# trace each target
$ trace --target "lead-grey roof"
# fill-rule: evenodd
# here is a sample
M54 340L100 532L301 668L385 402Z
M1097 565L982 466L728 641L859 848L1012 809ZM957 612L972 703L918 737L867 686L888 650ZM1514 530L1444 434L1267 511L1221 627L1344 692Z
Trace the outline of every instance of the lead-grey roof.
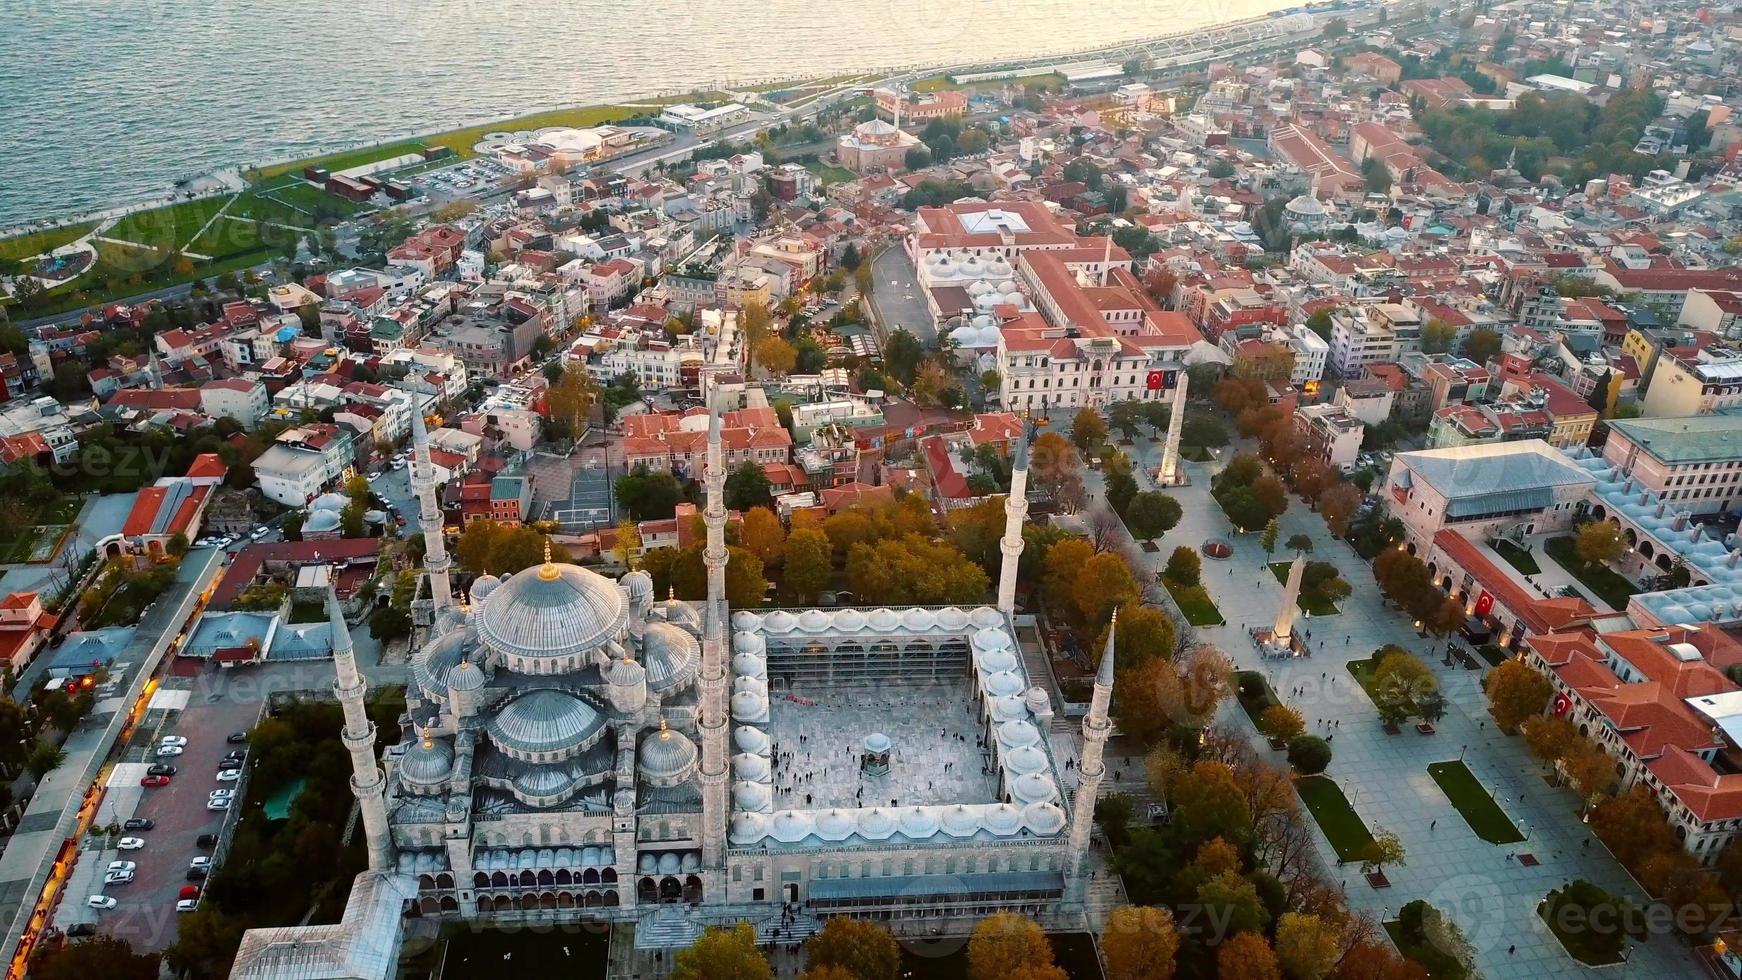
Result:
M1397 458L1413 471L1417 479L1427 483L1449 500L1530 491L1550 492L1556 487L1594 484L1594 479L1565 455L1541 440L1524 440L1510 443L1480 444L1399 454ZM1540 496L1534 498L1516 497L1516 503L1530 507ZM1514 508L1499 506L1503 501L1496 500L1490 510Z
M662 692L679 687L693 679L699 668L700 648L696 638L677 625L661 622L648 623L644 634L642 659L647 673L648 688L655 692Z
M845 900L863 898L911 898L968 895L991 895L1009 893L1057 893L1063 890L1063 877L1058 871L1037 872L1005 872L950 875L928 875L820 879L810 882L809 893L812 900Z
M1666 463L1675 464L1732 460L1742 454L1742 414L1714 414L1679 418L1649 418L1614 420L1607 424L1640 447L1650 455Z
M560 690L545 688L534 690L514 700L495 714L488 723L487 730L492 740L504 748L525 752L556 752L578 748L595 740L605 727L605 720L599 711L580 697Z
M528 657L561 657L585 653L620 635L627 624L627 602L615 583L577 565L551 564L521 571L490 592L478 612L480 635L489 646L506 654Z

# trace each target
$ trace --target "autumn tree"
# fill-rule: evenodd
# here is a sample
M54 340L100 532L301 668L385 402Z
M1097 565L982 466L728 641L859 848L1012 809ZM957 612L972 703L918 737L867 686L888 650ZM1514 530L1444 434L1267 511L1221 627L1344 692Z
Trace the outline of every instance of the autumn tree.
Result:
M1456 326L1438 317L1429 317L1421 328L1420 337L1422 352L1428 354L1444 353L1450 351L1456 338L1457 330Z
M1503 731L1512 732L1527 719L1541 714L1546 706L1552 693L1552 686L1548 680L1520 660L1509 658L1489 673L1486 679L1486 691L1491 715Z
M1079 572L1094 555L1092 545L1085 539L1078 537L1069 537L1056 542L1047 549L1042 582L1042 591L1047 600L1062 612L1075 608L1075 592Z
M990 582L984 570L949 543L931 541L918 534L909 534L903 537L882 539L876 542L855 544L848 551L846 570L853 591L861 603L899 605L961 604L982 601Z
M1662 810L1648 787L1643 782L1635 784L1628 792L1600 802L1591 813L1589 824L1624 867L1637 868L1649 855L1680 848L1673 832L1666 821Z
M1573 723L1564 717L1536 714L1526 718L1520 725L1526 742L1534 755L1551 765L1557 762L1570 750L1580 737Z
M1277 704L1265 708L1260 714L1258 720L1260 730L1269 737L1287 741L1304 732L1304 719L1299 711L1285 705Z
M584 366L576 366L564 370L562 374L545 392L545 400L550 418L564 426L570 438L579 438L587 429L593 407L598 399L598 388Z
M1322 980L1336 963L1341 951L1337 927L1317 915L1305 914L1291 911L1281 914L1275 932L1275 951L1279 964L1292 980Z
M792 531L785 541L783 570L785 584L802 603L809 604L814 603L819 593L829 586L833 573L833 550L821 529L800 528Z
M1166 908L1122 906L1110 911L1101 939L1101 949L1105 959L1107 980L1171 980L1175 971L1175 960L1180 944L1180 937L1171 912Z
M1374 834L1362 849L1360 855L1365 870L1381 873L1387 864L1405 864L1405 849L1400 837L1392 831L1381 830Z
M1107 424L1093 407L1083 406L1074 416L1070 437L1072 442L1080 452L1091 455L1099 451L1102 446L1106 444L1109 432Z
M733 608L755 608L761 606L766 595L767 584L761 559L746 548L731 545L728 549L728 560L725 572L725 588L727 600ZM698 543L679 550L670 567L670 582L680 600L701 600L707 597L706 567L704 558L705 544Z
M749 922L741 922L731 928L709 926L693 945L676 953L673 980L771 980L771 971L767 961L757 946L755 929Z
M1118 620L1114 646L1118 669L1122 672L1144 664L1153 659L1171 659L1178 643L1178 631L1172 619L1160 609L1144 605L1134 599L1129 599L1118 607ZM1097 666L1106 646L1106 628L1095 639L1093 650Z
M619 522L616 528L616 540L612 550L623 565L628 566L633 558L638 556L642 548L639 526L632 520L625 519Z
M1112 610L1139 597L1140 590L1122 556L1111 551L1092 556L1079 570L1072 595L1082 623L1096 625L1104 622L1111 616Z
M1220 837L1232 843L1243 844L1251 839L1252 828L1244 794L1232 769L1220 762L1198 761L1186 772L1174 779L1169 799L1174 808L1173 824L1182 843L1188 846Z
M1614 761L1602 748L1588 738L1577 738L1567 748L1558 763L1571 784L1579 793L1583 801L1588 804L1611 792L1617 783Z
M896 941L886 929L873 921L842 916L828 918L821 930L804 943L807 962L812 969L827 966L842 967L860 980L898 980L901 974L901 951Z
M967 947L968 980L1008 980L1012 976L1029 975L1030 971L1055 967L1053 950L1041 927L1030 918L1011 912L999 912L985 918L974 929Z
M1238 932L1259 932L1270 922L1270 916L1252 881L1236 872L1229 871L1219 874L1200 885L1196 894L1197 902L1210 917L1210 921L1225 924L1225 928Z
M1318 509L1328 528L1333 534L1342 537L1348 533L1349 525L1361 503L1362 494L1355 486L1345 483L1339 483L1322 492L1318 502Z
M1484 364L1499 352L1502 346L1503 339L1497 331L1487 328L1476 328L1466 335L1462 347L1462 355L1478 364Z
M794 346L779 336L770 336L763 339L755 348L755 362L769 373L777 377L782 377L792 373L797 363L797 351Z
M1218 980L1281 980L1280 968L1276 955L1262 935L1254 932L1242 932L1220 943L1216 953L1217 973Z
M1589 565L1602 565L1617 559L1626 551L1626 544L1618 525L1607 521L1592 521L1581 526L1575 535L1575 551L1580 560Z
M753 507L744 512L739 528L739 543L761 558L765 566L779 565L784 557L786 542L786 532L778 517L768 507Z

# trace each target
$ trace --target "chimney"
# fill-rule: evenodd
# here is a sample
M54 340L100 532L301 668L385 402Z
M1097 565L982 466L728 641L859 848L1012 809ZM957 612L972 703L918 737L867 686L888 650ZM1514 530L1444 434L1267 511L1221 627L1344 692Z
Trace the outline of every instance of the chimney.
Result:
M1626 482L1623 489L1623 496L1630 494L1632 492L1634 484L1633 480L1630 476Z
M1693 525L1692 535L1690 539L1690 544L1696 544L1702 540L1705 530L1705 525Z
M1655 512L1655 516L1659 518L1663 518L1668 503L1663 499L1659 499Z
M1681 531L1686 528L1690 514L1686 511L1678 511L1675 515L1672 524L1672 529L1676 531Z
M1729 552L1726 564L1728 568L1733 569L1737 567L1739 560L1742 560L1742 549L1736 549Z

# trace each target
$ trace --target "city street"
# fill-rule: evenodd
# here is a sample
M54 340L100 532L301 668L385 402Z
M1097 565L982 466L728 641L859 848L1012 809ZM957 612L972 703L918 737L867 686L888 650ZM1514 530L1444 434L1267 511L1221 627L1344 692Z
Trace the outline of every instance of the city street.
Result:
M898 244L884 249L874 258L871 300L881 329L879 343L898 327L905 327L927 348L936 346L937 336L925 297L915 277L916 272L906 251Z
M1197 637L1225 651L1239 670L1260 670L1283 701L1303 713L1309 731L1331 736L1334 759L1326 773L1337 782L1371 831L1390 830L1403 838L1407 863L1385 868L1393 887L1373 890L1354 866L1340 868L1328 842L1318 834L1319 853L1333 881L1344 880L1350 905L1390 920L1409 899L1422 898L1457 920L1476 952L1476 967L1490 980L1592 975L1567 954L1533 910L1546 893L1572 879L1584 878L1615 894L1643 903L1646 897L1614 860L1578 818L1575 794L1548 786L1522 738L1503 736L1489 718L1479 672L1441 665L1444 641L1420 639L1403 614L1386 609L1367 562L1329 533L1320 517L1294 496L1280 522L1281 540L1304 533L1315 541L1311 559L1331 562L1355 590L1336 616L1300 619L1297 623L1315 654L1297 660L1263 660L1248 635L1248 628L1270 626L1284 591L1265 563L1289 557L1265 555L1255 534L1235 535L1208 490L1220 463L1183 463L1192 485L1168 490L1185 510L1179 525L1157 540L1158 551L1143 558L1158 573L1175 547L1198 548L1210 538L1229 540L1235 549L1231 561L1203 560L1203 582L1227 622L1197 629ZM1410 649L1432 668L1449 703L1435 735L1385 734L1371 702L1344 667L1387 643ZM1529 839L1500 847L1476 836L1426 771L1429 764L1461 757ZM1629 975L1672 976L1686 971L1686 952L1672 937L1660 936L1634 949ZM1247 732L1260 755L1282 764L1232 698L1222 706L1219 722ZM1095 507L1104 506L1104 483L1099 472L1085 473ZM1144 435L1132 455L1159 462L1160 445ZM1541 863L1527 868L1512 856L1527 853ZM1055 428L1067 432L1071 419L1055 417ZM1223 461L1238 452L1238 445L1220 450ZM1153 489L1146 475L1138 477L1143 489Z

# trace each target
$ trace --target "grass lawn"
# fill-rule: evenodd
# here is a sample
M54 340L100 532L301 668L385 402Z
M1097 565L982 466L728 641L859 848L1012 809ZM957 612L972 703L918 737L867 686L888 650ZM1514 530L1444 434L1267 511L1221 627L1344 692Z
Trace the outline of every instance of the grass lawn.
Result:
M1535 575L1540 573L1540 568L1533 553L1506 539L1497 539L1493 544L1494 550L1522 573L1528 575Z
M1376 665L1372 659L1363 659L1346 662L1346 668L1356 681L1367 693L1371 699L1374 694L1372 687L1375 677Z
M229 198L218 196L182 202L142 211L133 212L123 217L102 236L160 248L180 248L186 245L224 205Z
M66 226L0 239L0 262L13 262L48 252L74 241L95 227L95 222L84 222Z
M851 181L857 178L852 172L844 168L823 163L819 160L810 162L805 164L806 169L818 177L824 186Z
M227 256L235 253L256 250L263 248L254 222L230 220L226 217L218 220L202 235L187 247L191 252L211 256Z
M1626 608L1629 598L1639 590L1623 576L1604 565L1588 566L1576 556L1574 539L1570 536L1550 539L1544 544L1545 552L1617 612Z
M1165 587L1188 621L1195 626L1209 626L1222 624L1226 621L1202 585L1185 586L1170 581L1164 576L1162 580Z
M1494 644L1483 644L1476 649L1476 653L1492 666L1497 667L1509 657L1508 652L1503 648Z
M1525 839L1486 789L1462 761L1450 761L1428 765L1428 772L1474 831L1486 841L1496 844L1516 843Z
M1240 671L1235 674L1237 699L1254 724L1263 732L1259 717L1265 709L1281 703L1263 675L1257 671Z
M1328 616L1340 613L1340 608L1335 604L1315 595L1309 595L1304 592L1297 599L1297 607L1313 616ZM1290 563L1276 562L1268 566L1279 583L1286 584Z
M1346 861L1360 860L1361 853L1373 839L1370 831L1349 803L1339 786L1330 778L1315 775L1297 779L1295 785L1303 801L1340 858Z
M259 184L287 174L300 173L306 166L317 165L332 171L343 170L413 153L421 153L427 142L418 138L403 141L353 149L315 157L272 165L248 172L244 176L252 183Z
M366 207L297 179L288 179L269 188L262 188L243 195L226 214L256 220L311 229L322 221L337 221L362 211Z
M49 545L48 536L59 538L80 512L82 502L79 497L67 495L38 508L15 528L0 529L0 562L30 562L39 544Z
M1181 457L1187 460L1195 462L1208 462L1213 458L1207 448L1200 446L1182 445L1180 452Z

